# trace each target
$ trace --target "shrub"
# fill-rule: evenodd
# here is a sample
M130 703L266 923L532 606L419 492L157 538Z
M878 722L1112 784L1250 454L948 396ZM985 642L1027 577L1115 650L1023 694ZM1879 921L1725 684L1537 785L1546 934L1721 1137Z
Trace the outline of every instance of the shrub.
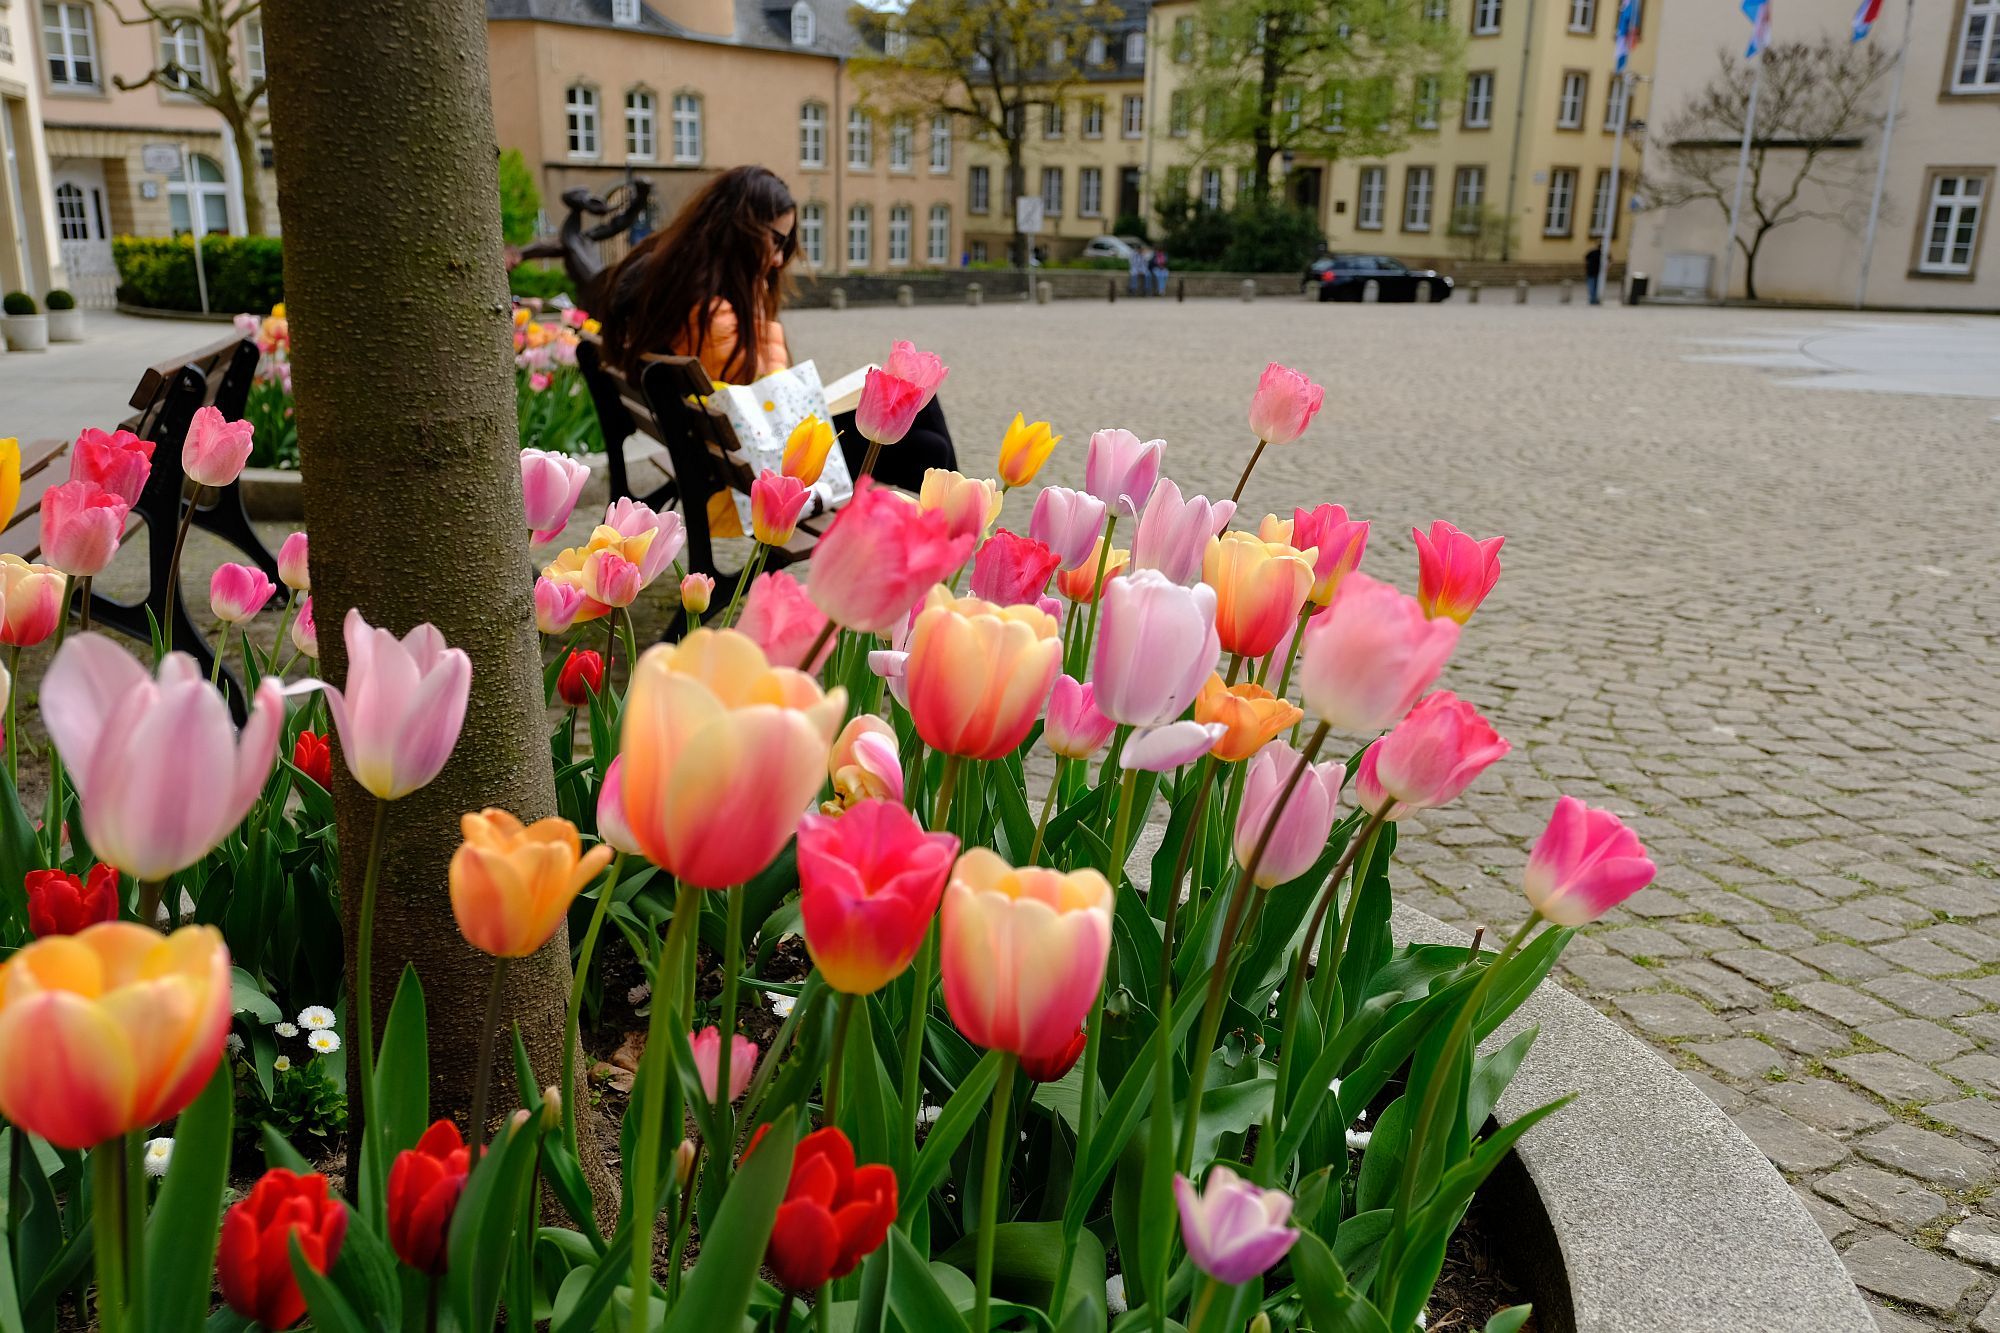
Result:
M1136 214L1121 214L1116 218L1112 230L1113 234L1123 237L1137 237L1143 241L1150 239L1150 230L1144 219Z
M38 312L38 308L33 298L25 292L16 291L7 293L0 300L0 307L7 316L32 316Z
M1280 201L1243 202L1228 210L1211 208L1189 198L1169 199L1160 209L1165 246L1177 267L1243 272L1281 272L1304 268L1323 248L1323 236L1312 214Z
M559 295L568 295L572 301L577 299L576 289L562 268L537 264L525 264L512 269L509 274L510 291L516 297L550 300Z
M1163 231L1161 239L1173 264L1185 267L1205 266L1221 261L1231 242L1233 227L1231 216L1227 211L1208 207L1184 195L1169 198L1161 205L1160 214Z
M540 214L541 202L533 175L519 149L509 149L501 154L498 164L499 187L503 240L510 245L521 246L534 239Z
M204 237L201 255L211 310L265 313L284 300L282 242L278 237ZM167 237L120 237L113 240L113 251L120 278L117 298L127 304L163 310L200 310L200 295L195 276L192 238L186 236Z
M77 304L74 297L68 290L57 288L50 291L46 294L44 302L47 309L51 311L62 311L74 309Z

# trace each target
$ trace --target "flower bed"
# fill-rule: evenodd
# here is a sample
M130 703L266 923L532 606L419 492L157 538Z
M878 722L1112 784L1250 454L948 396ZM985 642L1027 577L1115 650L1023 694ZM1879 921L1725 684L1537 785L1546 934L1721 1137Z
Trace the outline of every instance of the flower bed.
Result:
M1486 1128L1535 1034L1479 1048L1536 989L1575 928L1650 881L1655 867L1616 816L1561 797L1523 875L1529 923L1497 951L1392 941L1389 866L1403 815L1449 803L1510 748L1466 700L1432 689L1500 575L1499 548L1441 522L1416 535L1417 596L1359 572L1371 529L1326 503L1235 530L1236 503L1186 496L1162 474L1164 444L1110 429L1090 438L1084 489L1042 488L1020 532L995 524L1061 441L1017 420L990 481L933 471L914 499L863 481L816 548L807 580L763 572L717 608L710 580L679 572L682 520L621 500L582 544L554 554L535 586L560 814L525 826L506 810L467 811L448 886L460 931L494 966L471 1116L431 1122L421 966L390 995L341 998L328 736L381 823L450 760L477 665L427 624L400 638L345 609L346 679L280 684L319 655L305 534L285 543L276 649L237 643L254 697L240 733L216 690L169 650L151 668L99 634L71 635L41 688L55 777L40 830L0 791L0 850L18 870L61 872L0 915L0 1105L17 1136L8 1198L52 1198L10 1273L37 1321L96 1272L95 1309L108 1330L194 1328L207 1314L209 1249L226 1306L269 1327L494 1329L739 1329L1094 1329L1119 1329L1411 1331L1476 1189L1563 1097ZM40 643L63 620L69 585L108 563L152 446L92 432L43 510L48 567L2 562L5 643ZM619 1204L595 1197L584 1171L574 1058L613 950L630 948L647 1022L620 1131ZM578 946L560 1069L496 1048L504 973L569 923ZM895 446L946 374L938 360L899 343L865 387L856 422L876 453ZM809 420L752 495L758 545L784 546L832 441ZM1252 398L1246 479L1265 449L1297 447L1321 404L1317 385L1273 365ZM584 467L557 450L522 451L523 522L533 541L565 530ZM251 455L253 427L203 410L183 453L198 484L225 485ZM261 573L226 565L209 590L217 617L245 625L276 601ZM257 1121L270 1170L223 1215L235 1116ZM313 1142L358 1112L361 1150L343 1197L313 1168ZM687 637L638 654L631 608L678 587ZM370 977L379 835L366 850L352 971ZM171 803L130 777L170 743L182 774ZM349 1088L336 1080L338 1030L369 1034ZM782 1000L776 1033L743 1034L745 1007ZM720 951L719 985L699 985L699 944ZM1158 849L1133 865L1135 835L1152 825ZM1513 1333L1529 1314L1514 1306L1485 1327Z

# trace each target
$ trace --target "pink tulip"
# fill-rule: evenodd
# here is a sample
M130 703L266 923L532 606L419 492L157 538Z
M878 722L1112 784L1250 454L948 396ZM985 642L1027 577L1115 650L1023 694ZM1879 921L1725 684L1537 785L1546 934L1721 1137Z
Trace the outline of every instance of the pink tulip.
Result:
M1355 774L1356 803L1372 813L1383 813L1391 822L1414 810L1441 807L1456 799L1485 770L1512 748L1474 708L1449 692L1442 691L1425 697L1385 736L1374 741L1364 753Z
M1412 534L1419 554L1419 600L1428 615L1465 623L1496 584L1501 572L1499 553L1505 537L1494 537L1478 542L1445 520L1436 520L1427 535L1413 527Z
M1193 762L1210 752L1228 733L1228 726L1218 723L1203 723L1187 720L1135 732L1119 755L1122 769L1156 772L1167 772Z
M57 568L74 577L92 577L104 570L116 554L128 516L129 503L117 494L89 480L73 480L46 491L41 508L41 543L45 558Z
M1652 882L1657 871L1637 836L1611 811L1590 807L1566 794L1559 797L1551 821L1535 845L1524 873L1523 890L1538 915L1559 926L1579 926L1593 921Z
M704 614L709 608L716 585L713 576L696 572L684 575L680 587L680 600L683 611L697 616Z
M924 402L927 406L950 373L938 355L916 349L910 341L899 340L892 343L891 353L883 367L890 375L917 386L922 393Z
M711 1102L716 1101L721 1045L720 1032L714 1025L689 1034L693 1060L705 1097ZM728 1100L733 1102L742 1096L753 1076L759 1051L756 1043L739 1034L733 1034L731 1041L730 1079Z
M1198 1195L1187 1177L1176 1172L1173 1183L1183 1239L1192 1264L1217 1282L1231 1287L1262 1275L1282 1260L1299 1238L1300 1230L1285 1225L1290 1215L1293 1200L1281 1191L1264 1189L1238 1176L1229 1166L1217 1164L1210 1172L1205 1190Z
M1234 837L1234 852L1239 864L1247 868L1276 811L1278 820L1252 879L1258 887L1267 889L1292 881L1309 870L1325 848L1334 821L1338 794L1346 771L1337 759L1307 766L1289 799L1278 809L1279 798L1302 763L1303 756L1284 742L1274 740L1249 759Z
M1059 564L1061 558L1045 544L1033 538L1023 538L1002 527L980 548L975 557L970 586L974 596L1001 605L1038 604Z
M798 668L816 674L832 651L833 640L829 637L811 664L804 664L805 655L819 638L827 623L827 616L818 609L801 584L788 572L776 571L759 575L753 582L743 604L736 628L761 648L772 666Z
M1130 430L1108 429L1095 432L1091 437L1086 455L1085 490L1103 502L1114 516L1128 518L1136 516L1140 505L1151 492L1160 474L1164 445L1164 440L1140 441Z
M1055 681L1047 710L1042 738L1050 750L1063 758L1082 759L1094 754L1108 742L1117 724L1097 709L1094 699L1095 687L1062 674Z
M226 487L238 478L252 452L255 427L247 420L227 421L214 406L205 406L195 412L184 440L182 455L183 468L187 476L201 486Z
M1297 679L1307 708L1326 723L1351 733L1367 735L1382 731L1397 722L1441 672L1456 645L1460 629L1454 621L1428 619L1415 599L1363 574L1348 575L1327 609L1308 620Z
M246 565L232 563L219 566L212 578L210 590L210 608L217 619L232 625L240 625L250 620L270 601L276 587L262 571Z
M627 540L624 553L631 559L632 549L629 539L646 532L654 534L638 561L643 586L650 586L681 554L686 544L685 520L680 513L672 511L661 513L630 497L623 497L608 507L603 523Z
M1060 568L1065 571L1077 568L1093 556L1105 523L1106 505L1090 493L1049 485L1037 497L1031 516L1029 534L1058 554Z
M833 620L849 629L884 635L898 626L929 587L961 566L972 550L974 539L970 534L952 535L949 519L943 513L920 511L912 500L864 478L856 487L852 501L841 510L815 548L809 574L809 589L814 602Z
M797 524L812 491L800 480L766 468L753 482L750 496L753 534L756 541L768 546L783 547L793 539Z
M1205 584L1185 589L1154 570L1142 570L1108 582L1103 591L1102 621L1095 649L1093 677L1095 706L1107 717L1127 725L1150 727L1176 720L1187 709L1218 661L1220 646L1215 624L1216 594Z
M288 536L283 543L277 557L280 581L294 592L310 592L308 533L296 530Z
M529 386L531 391L535 393L546 392L551 386L553 381L551 375L545 371L537 370L530 373L529 378ZM546 349L542 349L543 355L547 355Z
M959 858L944 896L941 919L943 989L948 1010L959 1031L974 1044L1032 1060L1050 1057L1067 1047L1098 998L1111 940L1112 888L1102 875L1089 868L1065 874L1039 867L1015 868L984 847L971 849Z
M917 351L910 342L897 341L885 366L868 370L856 415L856 428L863 437L879 445L897 444L908 432L917 414L928 405L949 372L936 355Z
M240 737L223 696L203 678L192 657L179 652L167 654L154 679L132 656L100 634L89 633L70 638L55 656L41 689L41 710L47 729L76 785L87 837L97 857L142 881L158 881L201 860L241 823L262 791L273 765L285 710L279 680L268 676L260 683Z
M586 464L563 453L529 448L519 451L525 515L532 541L539 544L550 541L561 535L591 474Z
M1325 390L1301 373L1273 362L1266 366L1249 408L1249 424L1257 439L1268 444L1287 444L1301 437L1322 406Z
M875 714L860 714L850 719L834 742L827 766L839 803L848 807L864 799L886 800L900 803L905 797L905 784L895 730Z
M299 612L290 629L290 636L296 650L310 660L317 661L319 654L316 636L316 624L313 612L313 599L309 596L302 601Z
M582 565L582 590L587 597L610 608L628 607L637 599L642 589L642 579L640 566L624 557L617 549L601 548L591 553Z
M1366 520L1350 520L1342 505L1322 504L1310 510L1296 509L1290 521L1267 516L1258 534L1267 541L1281 541L1301 551L1315 550L1314 566L1315 582L1308 599L1322 607L1329 604L1342 579L1357 568L1365 550L1370 524Z
M606 769L600 788L596 808L597 831L600 839L618 853L629 855L643 855L631 832L623 808L622 756L616 756Z
M85 429L73 445L69 480L89 482L121 498L129 506L137 504L150 473L154 444L124 429L109 433L94 429Z
M1161 478L1151 493L1131 547L1133 569L1157 569L1175 583L1187 584L1201 574L1204 554L1211 539L1218 537L1227 527L1237 508L1233 501L1212 502L1200 495L1184 501L1179 487L1171 479Z
M567 633L585 604L586 596L582 588L576 584L557 581L546 576L537 579L534 590L534 599L537 628L541 634L557 636Z
M456 744L465 717L471 680L471 662L464 650L448 647L434 624L421 623L400 641L391 631L370 626L357 608L348 610L343 627L348 660L345 688L324 686L347 768L360 785L382 800L397 800L429 784L444 766Z
M830 986L846 994L865 995L878 991L906 969L927 935L959 845L952 834L927 832L902 805L886 800L863 800L837 817L809 814L800 821L797 848L800 917L808 952Z

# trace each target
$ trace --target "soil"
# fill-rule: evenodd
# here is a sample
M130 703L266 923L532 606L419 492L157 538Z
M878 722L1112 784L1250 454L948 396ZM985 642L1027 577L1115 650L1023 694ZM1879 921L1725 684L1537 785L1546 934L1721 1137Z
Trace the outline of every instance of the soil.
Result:
M1448 1245L1441 1276L1427 1308L1427 1333L1479 1333L1494 1313L1529 1299L1510 1279L1493 1244L1494 1230L1502 1221L1493 1215L1486 1193L1476 1194L1467 1215ZM1523 1333L1537 1333L1540 1321L1532 1315L1523 1326Z

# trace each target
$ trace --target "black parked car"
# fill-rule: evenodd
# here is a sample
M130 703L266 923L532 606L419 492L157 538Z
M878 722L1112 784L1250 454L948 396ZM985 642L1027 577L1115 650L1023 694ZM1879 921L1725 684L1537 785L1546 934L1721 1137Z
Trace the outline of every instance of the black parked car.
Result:
M1415 301L1425 299L1436 302L1448 299L1453 289L1453 280L1432 270L1413 270L1387 256L1353 253L1333 253L1312 261L1302 280L1302 291L1316 291L1320 301Z

